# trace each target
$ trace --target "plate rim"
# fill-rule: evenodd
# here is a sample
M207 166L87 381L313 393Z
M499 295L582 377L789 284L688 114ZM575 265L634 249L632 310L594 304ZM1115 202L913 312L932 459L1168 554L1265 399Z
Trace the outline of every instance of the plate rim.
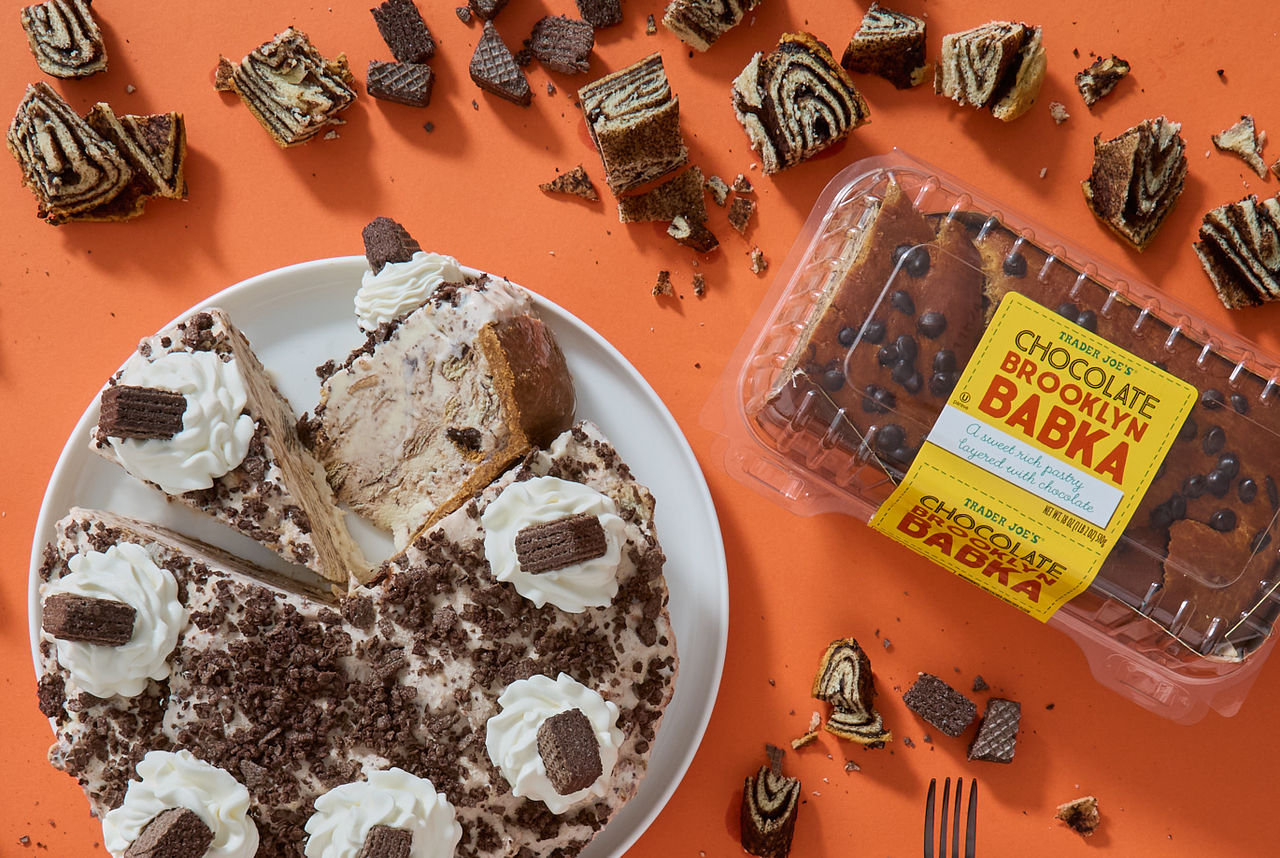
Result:
M647 398L656 416L674 440L682 461L678 463L692 478L698 491L698 502L705 505L712 530L707 537L713 547L714 570L700 570L698 574L714 573L719 606L719 627L710 638L714 648L710 662L710 681L695 712L690 741L677 758L673 779L662 787L651 808L629 834L625 835L613 855L622 855L651 827L683 780L706 734L722 680L727 648L730 605L727 562L717 508L702 469L684 433L668 408L647 380L623 354L591 326L558 303L503 276L499 275L528 293L540 312L549 311L610 357ZM33 534L27 582L28 634L36 682L41 678L39 619L39 571L43 551L56 523L69 511L51 504L51 493L65 481L74 478L71 461L96 417L98 399L92 398L77 420L59 454L42 493L39 510ZM156 330L169 327L193 313L269 286L272 281L319 269L366 265L365 256L350 255L301 261L247 277L197 302ZM487 273L462 264L462 270L472 276ZM635 800L634 794L619 810L619 814ZM682 689L677 677L676 694ZM583 851L598 841L594 838Z

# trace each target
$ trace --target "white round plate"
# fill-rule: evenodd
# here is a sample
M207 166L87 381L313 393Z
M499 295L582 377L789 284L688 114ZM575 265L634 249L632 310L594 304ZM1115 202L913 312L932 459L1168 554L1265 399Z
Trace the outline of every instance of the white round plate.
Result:
M575 381L578 417L596 422L657 501L656 526L667 560L665 572L670 592L670 609L680 660L676 691L655 742L647 776L637 794L581 854L586 858L621 855L653 821L680 782L704 734L719 686L727 641L728 591L726 560L713 502L696 459L673 418L649 385L617 350L572 314L534 293L535 305L557 336ZM295 409L309 409L316 403L320 387L313 369L329 359L341 359L364 341L353 314L353 298L367 264L362 256L304 262L256 276L220 292L183 314L214 306L224 309L249 338L262 361ZM29 585L29 620L34 660L39 636L38 569L43 546L54 538L54 525L72 506L105 509L162 524L225 549L268 568L287 572L287 564L258 544L198 513L173 503L89 450L88 439L99 410L95 399L86 410L64 448L46 490L34 536ZM387 557L391 546L388 537L349 514L351 529L372 560Z

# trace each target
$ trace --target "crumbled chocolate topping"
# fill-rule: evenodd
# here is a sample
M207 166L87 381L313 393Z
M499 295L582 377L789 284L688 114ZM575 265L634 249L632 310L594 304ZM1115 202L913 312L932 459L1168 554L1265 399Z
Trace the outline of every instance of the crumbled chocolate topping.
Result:
M214 350L218 337L213 333L214 319L208 312L200 312L193 315L184 322L179 324L178 328L184 332L182 342L185 347L193 351L209 351Z
M38 684L38 698L40 712L47 717L57 719L60 726L65 720L64 704L65 700L65 687L63 678L59 674L53 673L41 677Z
M478 452L481 448L482 436L479 430L474 427L467 427L463 428L449 427L445 433L447 438L461 449L465 451Z
M349 596L341 601L341 612L346 621L356 628L367 631L373 627L376 617L373 599L359 594Z

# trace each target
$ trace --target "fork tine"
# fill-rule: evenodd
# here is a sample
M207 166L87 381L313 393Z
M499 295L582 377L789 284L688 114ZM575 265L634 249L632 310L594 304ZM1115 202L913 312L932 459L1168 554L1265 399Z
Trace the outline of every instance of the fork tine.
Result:
M965 858L975 858L976 842L977 791L976 779L971 779L970 793L967 816L966 833ZM958 801L957 803L957 817L958 815Z
M933 823L935 804L936 778L931 778L927 794L924 822L924 858L933 858L933 837L934 823Z
M960 831L961 803L963 792L963 781L962 777L957 777L956 782L956 787L954 795L954 812L951 819L952 831L952 837L951 858L959 858L960 838Z
M939 819L939 833L938 858L946 858L947 852L947 847L948 805L951 789L951 780L949 777L945 779L942 797L941 813Z

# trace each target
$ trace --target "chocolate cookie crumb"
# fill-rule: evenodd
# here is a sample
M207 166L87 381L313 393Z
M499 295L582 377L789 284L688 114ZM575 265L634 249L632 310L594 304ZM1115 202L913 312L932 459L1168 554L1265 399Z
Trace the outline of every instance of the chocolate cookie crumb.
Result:
M675 292L670 277L670 272L667 270L660 270L658 274L657 280L653 288L652 293L655 297L660 296L674 296Z

